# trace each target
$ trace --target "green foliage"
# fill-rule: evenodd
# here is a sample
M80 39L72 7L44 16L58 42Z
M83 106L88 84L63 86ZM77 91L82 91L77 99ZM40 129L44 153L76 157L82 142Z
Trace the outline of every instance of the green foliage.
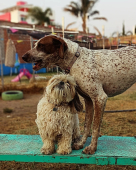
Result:
M27 18L31 16L32 17L37 20L39 26L40 25L44 25L45 21L47 24L51 24L49 16L53 15L52 14L52 12L51 8L47 8L44 12L40 7L34 7L30 9L29 9L28 13Z

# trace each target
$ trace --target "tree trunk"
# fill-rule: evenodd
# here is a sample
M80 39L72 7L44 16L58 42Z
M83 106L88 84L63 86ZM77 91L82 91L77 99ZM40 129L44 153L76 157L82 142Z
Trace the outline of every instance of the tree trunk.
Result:
M82 18L83 22L82 26L83 30L83 32L87 33L86 32L86 16L85 14Z

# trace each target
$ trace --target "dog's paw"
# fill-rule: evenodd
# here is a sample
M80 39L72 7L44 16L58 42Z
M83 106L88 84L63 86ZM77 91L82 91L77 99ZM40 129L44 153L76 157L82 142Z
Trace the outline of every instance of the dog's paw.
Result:
M91 132L88 136L88 137L92 137L92 136ZM102 137L104 135L100 134L99 133L99 137Z
M72 149L70 148L66 149L63 149L65 150L59 149L58 148L57 153L62 155L66 155L71 153L72 151Z
M81 137L79 136L75 138L72 140L73 145L75 143L79 143L81 141Z
M82 152L82 153L87 154L94 154L96 150L96 148L94 147L89 146L85 148Z
M41 153L45 155L50 155L54 153L55 151L56 150L52 150L48 148L41 148Z
M78 150L83 148L83 145L78 143L74 143L72 146L73 151L74 150Z

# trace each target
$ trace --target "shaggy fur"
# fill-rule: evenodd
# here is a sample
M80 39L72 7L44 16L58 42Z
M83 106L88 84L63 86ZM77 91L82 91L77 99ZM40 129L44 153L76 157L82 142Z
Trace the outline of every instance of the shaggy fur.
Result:
M77 95L75 90L76 84L76 83L73 77L69 75L57 75L50 79L50 80L46 88L43 98L39 101L37 109L37 117L36 122L43 142L43 146L41 150L42 154L51 154L55 152L55 148L54 141L57 140L58 142L58 146L57 153L62 154L69 154L72 150L71 148L72 140L78 140L80 136L79 123L77 111L81 109L75 109L74 99L76 95Z
M74 144L74 148L77 149L83 148L90 131L93 120L92 133L92 137L91 144L82 151L87 154L91 154L95 153L100 130L100 126L107 98L120 94L126 90L133 85L136 81L136 47L130 46L128 47L115 50L90 50L83 47L79 47L80 55L77 59L73 65L70 70L70 74L74 77L80 90L79 89L80 94L84 97L85 101L86 113L85 119L84 134L80 142ZM26 53L23 57L24 61L29 62L36 62L36 66L34 66L35 71L48 66L51 64L58 66L65 70L67 68L68 68L76 52L77 52L78 44L71 41L67 39L63 39L57 36L49 35L39 40L36 44L34 48Z

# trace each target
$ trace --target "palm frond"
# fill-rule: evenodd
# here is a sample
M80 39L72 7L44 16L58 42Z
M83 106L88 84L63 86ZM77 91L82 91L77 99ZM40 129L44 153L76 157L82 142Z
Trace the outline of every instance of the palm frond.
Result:
M77 17L80 15L78 15L80 11L80 13L84 24L82 24L83 29L84 33L86 29L86 20L87 22L86 18L87 14L89 14L88 18L96 14L99 14L99 11L95 10L96 11L92 11L92 9L98 0L80 0L80 3L77 3L73 1L68 5L64 8L64 11L69 12L73 15ZM97 17L93 19L98 19L96 20L101 19L107 21L107 19L103 17Z
M117 31L115 32L113 32L111 36L112 37L114 37L115 34L117 37Z
M68 28L68 27L76 23L77 22L71 22L73 23L69 23L66 27L67 30Z
M84 15L88 12L90 1L88 0L81 0L81 8L83 12Z
M133 35L132 31L128 31L127 30L126 35L131 34L129 35Z
M82 0L82 6L84 6L85 6L86 10L85 8L86 13L90 12L98 0ZM84 5L84 4L85 4L86 5Z
M73 16L74 14L77 18L78 17L78 13L81 11L80 6L79 4L73 1L63 9L65 10L63 11L70 12Z
M99 14L99 11L96 10L92 12L88 15L91 16L92 16L96 14Z
M70 8L64 8L64 11L69 12L73 15L77 17L78 17L79 9L72 7Z
M34 7L30 9L29 9L28 13L27 18L31 16L32 17L37 20L37 21L39 25L43 25L45 21L46 22L48 23L46 24L50 24L50 20L48 16L50 13L51 15L51 11L52 12L50 8L48 8L43 12L41 8L39 7Z
M50 18L49 17L45 17L44 19L44 23L45 22L49 24L51 23L50 20Z
M71 5L76 7L77 8L81 7L80 6L79 4L73 1L71 1L70 5L71 3Z
M107 18L103 17L96 17L92 19L95 20L103 20L108 21Z
M102 35L98 28L94 26L94 28L98 33L101 37Z
M47 8L44 12L45 16L48 15L53 15L53 13L51 9L52 8Z

